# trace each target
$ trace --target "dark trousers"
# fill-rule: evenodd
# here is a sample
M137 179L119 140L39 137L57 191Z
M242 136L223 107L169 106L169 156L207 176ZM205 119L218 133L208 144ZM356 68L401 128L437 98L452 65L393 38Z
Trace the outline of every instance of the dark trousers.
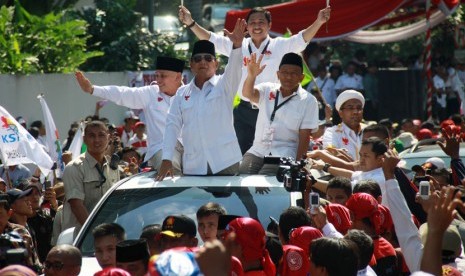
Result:
M258 109L254 109L250 103L245 101L241 100L240 104L235 108L233 112L234 118L234 126L242 154L243 156L247 151L252 146L254 138L255 133L255 129L258 113Z

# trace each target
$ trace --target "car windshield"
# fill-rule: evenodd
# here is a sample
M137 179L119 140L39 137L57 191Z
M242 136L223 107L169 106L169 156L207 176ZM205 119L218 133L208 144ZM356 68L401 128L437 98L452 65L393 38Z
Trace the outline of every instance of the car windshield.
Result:
M142 228L147 225L156 223L161 224L166 216L176 214L184 214L196 220L195 213L200 206L208 202L216 202L225 207L229 214L253 217L258 217L265 229L270 221L269 216L279 218L280 213L291 205L289 193L282 187L271 187L268 193L261 194L256 192L255 187L172 187L168 188L150 188L115 190L104 203L94 217L81 240L77 244L84 256L94 256L92 231L98 224L113 222L120 224L126 231L127 239L139 238Z

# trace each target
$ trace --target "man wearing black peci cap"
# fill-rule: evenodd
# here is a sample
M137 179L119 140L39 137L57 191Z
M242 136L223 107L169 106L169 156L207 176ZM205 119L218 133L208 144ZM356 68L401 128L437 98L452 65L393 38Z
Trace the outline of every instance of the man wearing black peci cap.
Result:
M198 241L196 237L196 226L194 220L184 215L170 215L164 219L160 233L161 243L162 250L166 250L171 248L180 247L195 247L198 245Z
M197 41L194 45L190 65L194 78L190 83L180 89L174 99L167 118L163 151L163 161L157 179L162 180L172 169L172 162L177 138L181 132L184 146L184 152L182 160L184 174L197 175L234 175L238 173L239 163L242 157L238 142L233 125L233 100L238 87L241 75L242 54L241 47L244 36L245 20L238 20L233 33L227 32L227 35L234 45L227 65L223 75L216 75L218 64L216 57L215 46L210 42L206 40Z
M150 161L152 167L158 169L161 163L162 151L161 153L165 128L166 117L174 96L177 90L182 84L182 72L184 68L185 62L177 58L165 57L157 57L155 78L156 84L140 87L106 86L95 86L84 76L82 72L76 72L76 78L80 86L83 91L92 95L112 101L119 105L125 106L132 109L142 109L145 115L147 134L147 150L144 161ZM175 144L178 137L174 137Z
M131 276L144 276L148 271L148 262L150 257L147 243L145 239L136 239L134 240L127 240L119 242L116 246L116 265L117 267L125 270L131 274Z
M270 155L278 157L291 157L298 161L307 152L312 129L318 129L318 104L316 98L301 87L300 83L304 77L303 72L303 61L300 55L293 53L288 53L283 56L277 72L279 83L266 82L254 86L257 76L261 74L264 68L261 64L263 55L259 57L253 54L248 64L248 75L244 82L242 94L260 107L259 111L254 141L252 146L243 157L240 169L240 174L276 174L279 165L264 165L264 156Z

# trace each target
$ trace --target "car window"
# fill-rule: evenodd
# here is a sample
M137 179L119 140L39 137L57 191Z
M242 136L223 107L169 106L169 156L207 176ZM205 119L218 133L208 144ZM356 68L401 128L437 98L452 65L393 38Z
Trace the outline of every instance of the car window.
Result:
M156 223L161 224L166 216L174 214L184 214L196 220L195 213L200 206L208 202L216 202L224 206L229 214L257 217L265 228L270 221L269 216L279 218L280 213L291 205L289 193L282 187L272 187L267 195L256 193L255 188L241 187L177 187L175 188L162 188L115 190L108 198L94 217L90 225L85 231L83 237L77 244L84 256L93 256L93 239L91 231L98 225L105 222L115 222L119 224L126 230L127 238L132 239L139 238L142 228L147 225Z

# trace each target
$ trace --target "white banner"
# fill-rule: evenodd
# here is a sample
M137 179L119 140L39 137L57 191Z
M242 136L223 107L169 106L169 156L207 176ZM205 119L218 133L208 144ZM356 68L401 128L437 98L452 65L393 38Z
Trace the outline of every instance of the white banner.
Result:
M81 150L83 142L83 137L84 123L82 122L80 122L78 129L75 134L68 150L72 153L72 159L74 159L78 157L81 153Z
M35 163L41 170L43 174L48 175L53 165L53 161L40 144L30 135L26 129L21 126L7 110L0 106L0 148L2 163L8 166L27 163Z
M41 94L36 97L39 99L42 108L46 133L46 147L48 148L49 154L51 158L57 165L57 177L61 177L62 173L64 169L64 164L62 161L62 150L61 143L59 139L59 134L54 121L52 115L43 95Z

